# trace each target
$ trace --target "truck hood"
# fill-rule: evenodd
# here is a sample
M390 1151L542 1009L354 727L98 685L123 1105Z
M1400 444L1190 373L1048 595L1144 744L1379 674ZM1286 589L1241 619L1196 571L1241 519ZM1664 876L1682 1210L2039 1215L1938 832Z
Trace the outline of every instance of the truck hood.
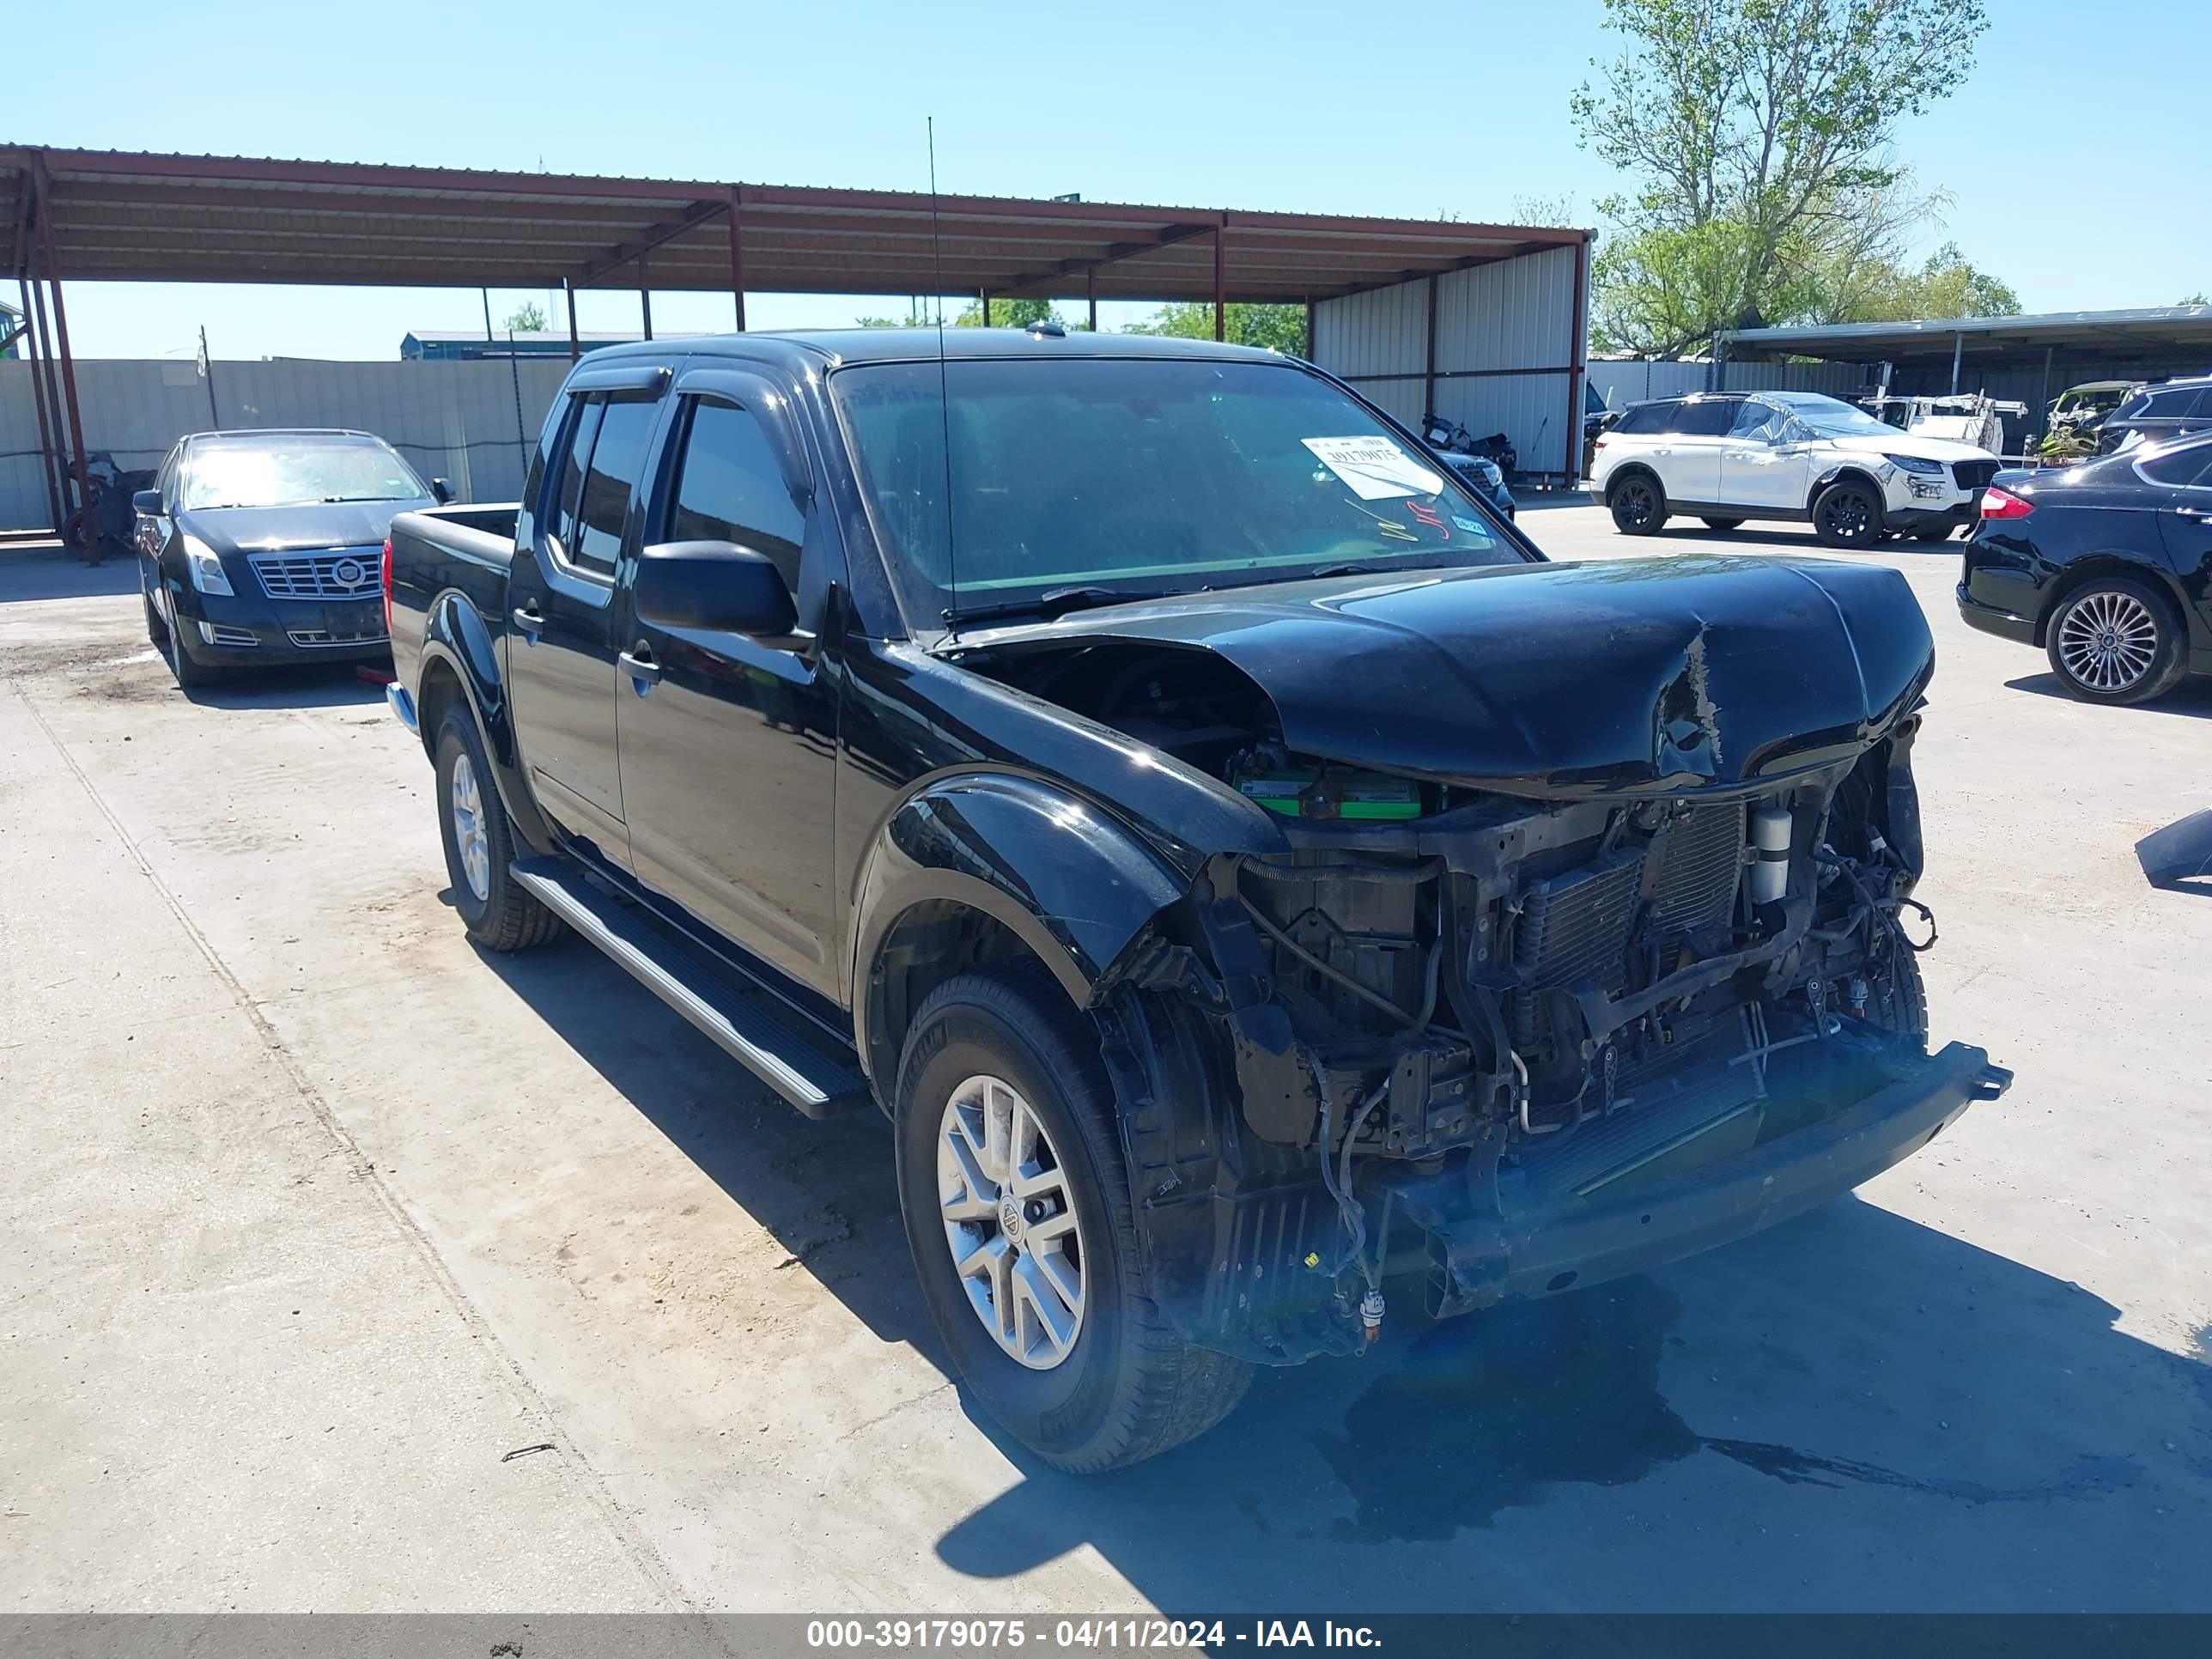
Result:
M176 515L179 528L202 540L219 554L371 546L383 542L392 518L399 513L436 505L427 498L421 500L306 503L267 507L185 509Z
M1866 746L1915 704L1933 672L1933 644L1923 612L1903 577L1887 567L1808 560L1693 556L1423 572L1279 584L1078 612L1058 621L964 636L961 659L1116 640L1212 652L1238 668L1272 700L1290 750L1387 772L1456 781L1522 793L1586 793L1728 787L1823 763Z
M1916 432L1899 431L1889 434L1839 436L1826 441L1836 450L1869 454L1899 453L1936 460L1948 465L1959 461L1988 460L1996 459L1990 451L1965 441Z

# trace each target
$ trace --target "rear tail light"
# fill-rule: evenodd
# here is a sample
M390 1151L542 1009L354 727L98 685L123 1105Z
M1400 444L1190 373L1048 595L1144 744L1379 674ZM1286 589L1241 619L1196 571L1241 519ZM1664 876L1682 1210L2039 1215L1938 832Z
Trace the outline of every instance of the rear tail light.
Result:
M2023 519L2033 511L2033 502L1999 487L1990 486L1981 498L1979 514L1983 520L2002 520Z
M380 579L386 635L389 637L392 630L392 542L388 535L383 543L380 562Z

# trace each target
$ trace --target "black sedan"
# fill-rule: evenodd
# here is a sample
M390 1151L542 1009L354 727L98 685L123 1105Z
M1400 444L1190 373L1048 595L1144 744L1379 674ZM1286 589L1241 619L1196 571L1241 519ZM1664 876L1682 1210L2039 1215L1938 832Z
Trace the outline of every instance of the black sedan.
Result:
M2062 470L2001 471L1983 498L1956 596L1965 622L1982 631L2045 648L2054 672L2067 692L2085 701L2118 705L2162 696L2186 673L2212 673L2212 434L2148 446Z
M381 586L381 555L391 520L397 513L444 503L451 495L442 479L425 483L386 442L368 433L332 430L263 430L197 434L180 439L156 473L155 486L134 495L142 590L149 639L166 648L179 686L188 689L216 680L225 670L289 660L388 660L389 647Z

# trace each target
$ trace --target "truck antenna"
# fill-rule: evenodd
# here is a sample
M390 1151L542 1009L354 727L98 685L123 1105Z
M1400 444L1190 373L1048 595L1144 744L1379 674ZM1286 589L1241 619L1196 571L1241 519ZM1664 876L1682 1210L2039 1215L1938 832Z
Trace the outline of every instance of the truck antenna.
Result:
M941 615L950 639L957 633L958 595L950 444L949 394L944 330L943 303L944 289L937 179L934 153L933 116L926 117L932 234L932 249L936 289L935 323L939 375L941 452L944 476L944 498L948 602Z

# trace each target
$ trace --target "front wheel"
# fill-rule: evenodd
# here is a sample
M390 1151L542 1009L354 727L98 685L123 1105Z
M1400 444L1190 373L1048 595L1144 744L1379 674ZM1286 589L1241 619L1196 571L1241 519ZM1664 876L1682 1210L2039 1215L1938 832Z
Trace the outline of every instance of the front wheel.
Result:
M1089 1024L1042 974L957 976L929 996L916 1012L899 1063L895 1103L897 1176L905 1227L926 1304L969 1389L1008 1433L1057 1468L1097 1473L1150 1457L1204 1432L1232 1410L1250 1381L1249 1364L1185 1343L1166 1323L1148 1291L1113 1097Z
M1640 471L1616 479L1607 491L1607 503L1620 533L1641 536L1655 534L1664 527L1668 516L1664 498L1656 477Z
M1817 538L1824 545L1840 549L1858 550L1875 544L1883 536L1881 501L1869 486L1846 477L1830 485L1817 498L1813 507L1813 521Z
M2164 694L2182 677L2185 664L2182 630L2162 597L2134 578L2099 577L2066 596L2051 617L2046 633L2046 654L2055 674L2069 694L2086 702L2118 705L2137 703Z
M446 858L455 907L471 939L489 950L507 952L543 945L560 933L560 920L513 877L514 836L472 719L464 705L450 708L439 730L436 749L436 792Z
M167 628L168 657L174 680L179 690L187 693L215 684L222 678L222 671L218 667L203 663L195 656L186 641L186 629L179 620Z

